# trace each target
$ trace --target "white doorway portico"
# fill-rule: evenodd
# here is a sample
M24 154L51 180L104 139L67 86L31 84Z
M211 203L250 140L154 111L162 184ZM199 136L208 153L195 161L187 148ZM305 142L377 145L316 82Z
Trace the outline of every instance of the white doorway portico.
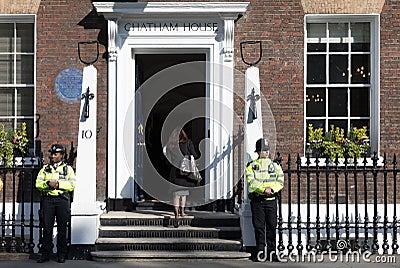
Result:
M112 200L125 199L134 199L134 181L146 180L146 176L141 172L140 159L143 155L139 145L145 142L143 130L147 115L139 115L138 106L142 105L135 93L138 87L137 72L137 63L138 55L155 55L159 54L174 55L204 55L205 60L200 67L204 73L204 99L206 99L204 110L204 128L200 128L206 138L210 141L211 146L204 146L205 162L210 164L205 172L205 200L213 200L230 198L234 184L233 173L232 141L233 133L233 114L227 114L227 109L233 112L233 83L234 21L247 10L248 2L121 2L93 2L98 14L103 15L108 21L108 62L108 147L107 186L108 198ZM189 76L190 64L181 70L188 73L183 78ZM181 82L186 83L184 78Z

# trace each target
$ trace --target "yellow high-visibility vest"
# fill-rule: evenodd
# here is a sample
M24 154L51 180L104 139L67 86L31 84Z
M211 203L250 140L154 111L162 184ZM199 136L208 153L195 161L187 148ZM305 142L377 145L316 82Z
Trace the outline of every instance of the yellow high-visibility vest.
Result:
M55 168L51 164L47 164L40 170L35 183L37 189L44 192L48 195L54 196L58 196L65 192L69 192L73 191L76 183L75 173L72 167L64 163ZM50 189L49 184L48 186L48 181L57 181L59 185L58 189Z
M247 164L246 171L246 181L247 179L249 193L256 193L263 196L266 188L271 188L274 193L277 193L284 188L284 174L282 169L280 165L274 162L268 158L259 158ZM276 197L269 197L265 196L265 200L272 200Z

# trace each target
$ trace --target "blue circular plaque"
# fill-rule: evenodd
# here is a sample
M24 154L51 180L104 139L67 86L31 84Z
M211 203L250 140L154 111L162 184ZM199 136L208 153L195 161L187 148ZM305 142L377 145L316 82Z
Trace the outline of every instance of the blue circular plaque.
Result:
M72 103L79 102L81 99L82 89L82 85L83 73L81 69L75 68L68 68L61 71L57 76L55 80L54 87L55 92L58 97L63 101L68 103Z

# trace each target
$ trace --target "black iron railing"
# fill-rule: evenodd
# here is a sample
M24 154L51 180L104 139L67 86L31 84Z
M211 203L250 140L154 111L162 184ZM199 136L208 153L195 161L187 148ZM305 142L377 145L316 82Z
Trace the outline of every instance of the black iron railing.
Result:
M39 215L41 196L40 192L36 189L35 184L36 178L38 173L43 166L44 160L40 149L36 151L40 154L40 157L34 156L28 156L14 157L11 162L4 158L0 158L0 179L4 187L0 192L0 229L0 252L21 253L34 253L40 251L42 234L42 228ZM64 155L64 160L68 165L72 166L77 155L73 142L70 143L70 151ZM69 247L71 243L71 230L70 225L71 221L68 221L68 232L67 237Z
M299 156L294 160L289 156L281 162L285 173L285 187L279 200L278 223L278 250L291 252L295 251L299 252L313 250L321 251L338 248L338 241L344 242L345 247L340 249L363 250L397 254L399 248L398 239L399 231L398 208L397 204L399 200L397 183L399 170L397 166L396 154L389 160L385 155L380 159L375 153L374 156L360 160L354 159L335 160L330 162L326 159L310 158L303 158ZM0 192L1 208L0 229L0 251L34 253L40 246L40 239L41 235L38 212L40 201L40 193L35 189L34 185L37 174L42 165L42 161L35 158L21 158L14 161L11 167L0 164L0 176L3 183L3 188Z
M39 241L38 236L39 226L38 209L37 205L40 200L40 194L35 188L35 179L43 163L36 157L17 157L8 165L6 159L2 159L0 167L0 178L4 187L0 192L1 208L0 229L1 227L0 248L0 252L9 252L14 253L18 252L33 253Z
M278 251L296 252L301 254L304 250L308 251L315 250L319 252L326 250L368 250L374 253L397 254L399 246L397 238L399 234L399 221L397 217L398 201L397 187L398 171L396 155L389 161L385 155L380 159L375 152L373 156L359 160L355 159L337 159L333 162L328 159L304 157L299 156L293 161L289 154L287 162L283 161L282 165L285 173L285 187L279 200L278 217Z

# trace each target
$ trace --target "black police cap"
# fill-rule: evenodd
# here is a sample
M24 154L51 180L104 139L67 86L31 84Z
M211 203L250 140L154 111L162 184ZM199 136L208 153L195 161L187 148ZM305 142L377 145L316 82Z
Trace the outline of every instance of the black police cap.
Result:
M52 148L48 151L53 154L53 153L57 153L59 152L63 154L65 153L64 147L60 144L54 144L50 147Z
M261 138L258 140L257 140L256 144L256 148L255 152L266 151L270 150L269 141L268 143L267 139Z

